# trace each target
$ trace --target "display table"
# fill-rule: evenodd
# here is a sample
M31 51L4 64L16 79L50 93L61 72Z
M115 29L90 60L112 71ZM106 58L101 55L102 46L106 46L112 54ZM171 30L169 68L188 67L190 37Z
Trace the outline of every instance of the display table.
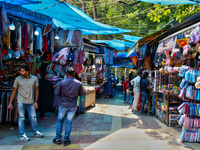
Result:
M96 97L96 92L95 88L91 87L85 87L84 90L85 88L85 93L83 97L82 95L81 101L83 105L84 109L85 109L90 106L95 105Z

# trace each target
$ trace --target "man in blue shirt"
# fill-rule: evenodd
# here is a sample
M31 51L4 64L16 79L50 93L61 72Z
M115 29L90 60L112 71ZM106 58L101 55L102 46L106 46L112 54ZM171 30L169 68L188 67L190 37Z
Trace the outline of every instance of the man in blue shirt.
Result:
M57 123L56 134L56 138L52 140L54 144L61 144L62 131L63 127L63 123L66 118L65 134L64 139L64 146L66 146L70 144L70 142L71 142L69 137L71 132L73 118L76 111L77 100L78 96L83 96L84 94L83 88L81 82L74 78L75 74L73 67L69 67L67 70L67 78L61 81L58 86L55 93L57 96L61 96L59 109Z

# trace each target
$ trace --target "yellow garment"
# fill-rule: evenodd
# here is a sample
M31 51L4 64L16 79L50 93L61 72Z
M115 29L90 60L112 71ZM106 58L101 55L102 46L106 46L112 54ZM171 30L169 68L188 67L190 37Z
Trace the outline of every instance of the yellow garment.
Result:
M9 28L8 30L8 36L4 37L6 36L3 36L3 43L6 44L7 48L10 49L11 43L10 44L10 39L11 33Z

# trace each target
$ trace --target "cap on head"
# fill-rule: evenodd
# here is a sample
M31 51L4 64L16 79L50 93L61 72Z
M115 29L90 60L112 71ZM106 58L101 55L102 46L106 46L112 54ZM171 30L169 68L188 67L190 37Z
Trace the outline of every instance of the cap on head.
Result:
M125 79L128 79L130 77L126 76Z

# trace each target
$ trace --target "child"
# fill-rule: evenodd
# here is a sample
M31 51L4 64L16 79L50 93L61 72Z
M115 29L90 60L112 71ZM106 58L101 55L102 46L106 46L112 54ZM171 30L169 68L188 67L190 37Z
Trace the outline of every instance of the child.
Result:
M128 78L128 75L125 79L124 83L123 84L123 88L124 98L124 102L126 102L126 92L127 88L130 84L130 82Z
M131 93L132 93L130 84L127 88L126 93L127 97L126 102L127 105L129 102Z

